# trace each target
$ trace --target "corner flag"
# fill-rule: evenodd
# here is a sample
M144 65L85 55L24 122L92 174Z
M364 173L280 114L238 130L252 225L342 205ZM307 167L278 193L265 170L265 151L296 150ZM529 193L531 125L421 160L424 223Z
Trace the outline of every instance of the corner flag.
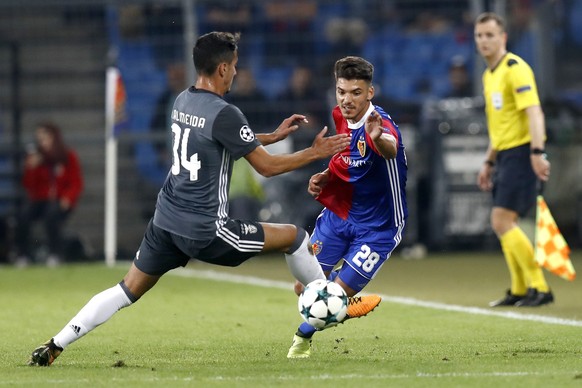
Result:
M106 152L105 181L105 196L104 245L105 261L108 266L114 265L116 260L117 246L117 145L119 132L127 125L126 105L127 99L126 92L120 71L115 67L112 66L107 69L106 75L105 118L105 148Z
M559 230L542 195L538 195L537 200L535 237L535 259L538 264L554 274L571 281L575 279L576 275L575 270L569 258L570 248Z

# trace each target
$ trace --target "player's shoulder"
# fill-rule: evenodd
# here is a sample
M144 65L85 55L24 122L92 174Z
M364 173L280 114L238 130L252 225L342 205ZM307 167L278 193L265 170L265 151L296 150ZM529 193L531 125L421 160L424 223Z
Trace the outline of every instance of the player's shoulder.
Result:
M510 71L518 71L526 69L530 69L530 67L528 63L522 58L517 55L512 53L508 53L504 59L504 64L506 68Z
M232 114L240 116L244 115L240 108L237 106L233 104L226 101L224 101L224 105L222 106L221 113L223 113Z
M333 108L332 113L332 115L333 119L337 121L338 119L342 119L343 117L343 116L340 109L339 105L337 105Z
M397 125L392 118L382 107L378 105L374 105L374 107L375 111L379 113L383 120L383 121L387 122L393 126L393 127L397 128Z
M384 118L387 119L385 118L391 119L390 116L381 106L374 104L374 110L378 113Z

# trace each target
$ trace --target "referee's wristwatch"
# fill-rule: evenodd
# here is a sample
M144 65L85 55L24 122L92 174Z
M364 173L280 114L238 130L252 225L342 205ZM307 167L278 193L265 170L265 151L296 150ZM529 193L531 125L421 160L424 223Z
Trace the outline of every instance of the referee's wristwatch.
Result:
M531 155L538 155L544 158L547 158L547 155L545 150L544 149L535 147L530 150Z
M535 147L536 148L532 148L530 152L532 156L533 155L534 155L542 157L543 159L547 159L547 155L544 149Z
M536 155L542 155L546 154L545 150L541 148L532 148L531 150L531 154Z

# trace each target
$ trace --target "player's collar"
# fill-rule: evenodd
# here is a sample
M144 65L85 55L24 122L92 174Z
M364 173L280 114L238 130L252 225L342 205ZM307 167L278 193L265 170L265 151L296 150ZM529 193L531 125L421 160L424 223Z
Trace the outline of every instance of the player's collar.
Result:
M372 103L370 101L369 106L369 107L367 111L364 115L357 123L353 123L347 122L349 130L350 129L357 129L363 126L366 120L371 113L375 109Z

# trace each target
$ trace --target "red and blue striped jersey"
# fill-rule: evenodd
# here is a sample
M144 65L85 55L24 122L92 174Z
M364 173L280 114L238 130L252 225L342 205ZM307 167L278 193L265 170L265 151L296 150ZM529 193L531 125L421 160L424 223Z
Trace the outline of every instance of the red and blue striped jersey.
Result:
M342 115L340 109L336 106L332 113L337 133L348 133L351 137L350 146L343 151L334 155L329 162L330 177L328 183L323 189L317 199L322 204L341 218L355 225L372 229L389 228L403 226L408 214L405 189L407 177L407 162L403 143L400 131L389 115L381 107L370 104L368 111L358 123L350 124ZM382 118L384 132L393 135L397 141L397 156L393 159L387 160L378 151L365 130L365 121L374 109Z

